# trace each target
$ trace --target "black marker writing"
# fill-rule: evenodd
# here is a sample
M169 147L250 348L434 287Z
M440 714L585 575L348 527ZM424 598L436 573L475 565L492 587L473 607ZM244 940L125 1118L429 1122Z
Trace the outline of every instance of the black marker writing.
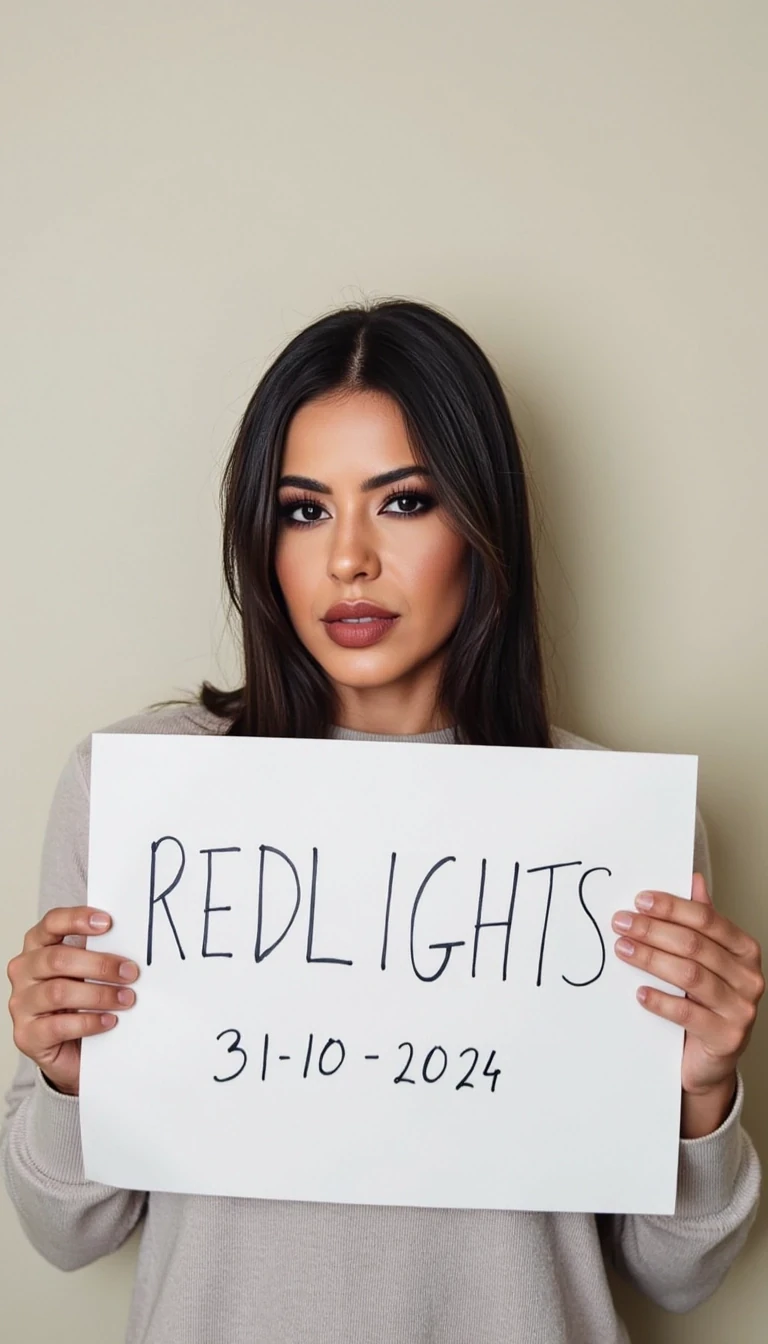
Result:
M499 921L485 921L481 919L483 908L485 883L486 859L483 857L481 867L481 879L475 927L471 976L475 978L480 929L496 927L506 928L502 974L502 980L506 982L512 923L514 912L520 868L519 862L515 862L512 889L508 908L507 919Z
M421 1079L428 1085L438 1084L443 1078L451 1065L450 1051L439 1043L426 1049L421 1064ZM331 1078L340 1071L349 1055L343 1039L328 1037L317 1058L317 1073L324 1078ZM234 1042L227 1047L227 1053L242 1055L242 1063L234 1073L221 1077L213 1075L216 1082L232 1081L242 1073L247 1063L248 1056L241 1044L241 1032L233 1028L218 1033L217 1042L227 1036L234 1036ZM469 1080L479 1061L480 1051L475 1047L467 1047L457 1054L461 1061L468 1055L472 1055L472 1062L452 1088L456 1091L475 1088L475 1083ZM407 1060L397 1075L391 1078L391 1082L415 1085L419 1079L407 1076L415 1058L414 1045L409 1041L402 1041L397 1049L407 1051ZM491 1081L490 1091L494 1093L502 1068L493 1066L497 1050L491 1049L481 1075ZM313 1049L314 1033L309 1033L302 1077L308 1078ZM265 1032L263 1042L261 1080L266 1081L270 1036ZM369 1053L362 1056L365 1061L379 1061L382 1055ZM290 1062L294 1056L287 1054L278 1054L279 1061ZM450 1079L442 1086L451 1088ZM374 1071L369 1071L367 1083Z
M227 1053L230 1054L236 1053L242 1055L242 1062L237 1070L233 1073L224 1077L214 1076L214 1081L220 1082L226 1082L234 1080L245 1069L247 1062L247 1052L240 1046L241 1034L237 1029L226 1029L218 1034L217 1041L228 1035L232 1035L236 1038L233 1043L227 1047Z
M210 901L212 882L212 854L217 853L223 853L240 852L240 846L230 846L217 848L203 849L199 852L207 855L207 877L204 910L204 924L202 946L202 957L220 957L231 958L233 954L229 952L208 952L209 917L211 913L231 911L231 905L216 907L210 905Z
M336 1072L342 1065L346 1055L346 1051L342 1041L335 1038L329 1038L319 1055L318 1062L318 1068L321 1074L325 1076L329 1076ZM338 1048L338 1059L336 1063L329 1067L325 1067L325 1062L328 1052L333 1050L333 1046Z
M584 987L593 983L601 976L605 966L606 956L605 943L600 929L592 913L588 908L584 899L583 890L585 882L592 873L599 872L604 872L612 876L611 870L606 867L594 867L586 871L581 877L578 894L580 903L585 912L592 923L597 933L601 948L601 962L599 970L589 979L580 982L572 980L563 974L562 979L570 985L577 987Z
M528 874L543 871L549 871L550 875L547 899L541 941L536 984L539 988L541 984L544 953L554 885L554 874L557 869L573 866L580 866L582 861L570 861L572 862L547 865L528 869Z
M171 927L181 959L185 960L185 955L166 899L177 885L184 871L186 861L184 848L180 841L171 835L166 835L151 843L151 862L149 908L147 940L147 966L152 965L154 922L154 909L157 902L161 902ZM170 885L159 895L155 895L156 867L156 856L158 850L166 841L170 841L177 845L181 853L181 862L177 873Z
M257 924L257 933L254 954L254 958L257 964L264 960L283 940L292 926L299 908L301 896L300 880L296 867L290 858L282 850L263 844L259 846L260 855ZM261 945L263 920L265 852L273 853L281 858L288 864L292 871L296 886L296 898L292 914L287 925L281 934L264 950Z
M471 944L472 951L453 958L455 975L506 982L511 974L524 974L523 967L514 968L517 945L524 951L526 939L511 941L514 920L523 928L529 901L542 916L538 951L535 984L541 988L548 937L552 943L552 929L559 925L566 896L572 912L577 907L592 925L599 941L602 961L594 976L579 981L562 974L562 981L573 987L587 987L601 977L606 965L605 941L587 898L588 883L597 872L613 877L611 868L594 865L587 870L581 860L524 866L521 860L502 862L509 883L501 906L491 917L491 892L499 877L488 857L479 859L479 888L466 862L445 876L451 886L428 890L441 869L458 861L455 855L440 856L429 868L402 914L410 929L400 934L400 920L394 920L396 872L402 872L402 853L391 849L382 929L363 910L352 909L345 941L363 933L368 941L357 958L318 954L317 944L322 942L320 886L320 849L311 848L311 880L303 865L310 855L297 854L297 861L281 849L266 843L259 844L258 885L249 865L227 868L228 892L237 873L237 904L215 904L214 877L223 882L213 855L243 856L239 845L201 847L198 853L206 859L205 877L200 867L196 911L190 904L197 882L182 841L170 833L150 842L151 856L146 947L148 968L158 959L157 941L168 937L161 929L170 928L180 960L188 959L180 934L189 948L190 909L201 921L194 935L202 960L239 957L245 941L240 930L228 940L216 935L214 914L232 913L229 927L234 931L235 911L241 908L256 927L252 958L257 966L278 949L287 938L301 911L303 880L307 918L304 946L293 949L308 965L347 967L377 960L382 971L392 970L394 937L408 939L412 973L423 983L437 982L447 971L455 950ZM469 937L427 941L427 929L447 918ZM558 870L581 866L582 874L569 880L556 877ZM548 873L546 897L540 881L532 877ZM371 888L366 876L361 895L366 898ZM569 955L568 945L560 940L563 958ZM334 864L325 882L333 887ZM494 940L488 936L493 929L504 935ZM609 892L602 890L601 910ZM167 854L170 844L176 847L169 860ZM430 961L426 949L439 955ZM343 855L336 855L343 868Z
M455 862L455 856L446 856L433 865L423 880L419 888L413 905L410 926L410 947L411 963L414 971L418 978L425 982L432 982L439 978L445 970L448 964L454 947L463 946L466 940L458 940L450 942L428 944L431 950L444 950L445 954L437 970L431 975L423 975L416 964L414 952L414 934L416 917L419 905L427 885L436 871L449 862Z
M386 968L386 962L388 945L390 914L394 877L397 855L394 851L391 856L388 884L381 958L381 969L383 972Z
M306 959L308 963L339 964L349 966L353 964L351 960L332 957L316 957L312 955L313 947L315 916L318 857L317 848L313 847L312 854L313 855L308 929Z

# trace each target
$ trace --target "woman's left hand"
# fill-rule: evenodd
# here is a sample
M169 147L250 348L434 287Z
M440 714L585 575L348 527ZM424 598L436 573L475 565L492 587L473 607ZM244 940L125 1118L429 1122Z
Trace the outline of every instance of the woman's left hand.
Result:
M638 999L648 1011L684 1026L686 1032L682 1068L684 1137L697 1137L718 1127L729 1111L735 1090L737 1061L747 1046L766 983L761 970L760 943L714 910L703 876L697 872L693 877L691 901L658 891L641 892L636 898L637 911L620 911L613 917L613 927L620 935L614 950L623 961L685 991L686 997L668 994L652 986L639 986Z

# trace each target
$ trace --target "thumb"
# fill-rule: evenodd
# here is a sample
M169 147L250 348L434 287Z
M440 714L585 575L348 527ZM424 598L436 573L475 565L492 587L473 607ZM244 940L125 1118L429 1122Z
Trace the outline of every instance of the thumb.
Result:
M711 906L713 903L709 894L704 876L698 872L694 872L692 881L691 897L693 901Z

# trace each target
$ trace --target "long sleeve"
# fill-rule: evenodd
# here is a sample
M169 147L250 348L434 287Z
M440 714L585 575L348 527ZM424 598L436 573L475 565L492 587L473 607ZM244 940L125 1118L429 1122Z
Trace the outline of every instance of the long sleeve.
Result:
M600 1215L598 1220L605 1252L615 1269L655 1302L670 1311L685 1312L701 1304L717 1289L745 1242L758 1208L761 1175L758 1157L750 1139L742 1127L743 1084L740 1076L732 1111L717 1131L700 1139L681 1139L675 1215Z
M20 1055L15 1077L6 1095L6 1109L0 1141L0 1153L6 1186L29 1241L49 1261L62 1269L76 1269L117 1249L127 1238L144 1212L145 1193L115 1188L85 1179L80 1134L78 1098L57 1093L29 1059ZM78 750L74 750L60 775L50 808L42 852L38 905L39 917L54 906L87 904L87 867L89 811L88 790Z
M701 1304L716 1291L745 1242L757 1212L761 1183L760 1163L753 1144L741 1125L744 1091L741 1075L730 1113L717 1131L698 1139L680 1139L676 1210L673 1216L599 1215L598 1220L604 1251L614 1268L656 1303L670 1311L685 1312ZM701 814L697 811L693 870L703 873L711 894L711 868L707 833Z

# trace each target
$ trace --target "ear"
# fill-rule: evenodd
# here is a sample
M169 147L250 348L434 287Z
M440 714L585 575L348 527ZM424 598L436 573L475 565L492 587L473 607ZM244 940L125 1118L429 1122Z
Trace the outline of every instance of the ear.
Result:
M712 905L713 903L709 894L704 877L701 873L697 872L693 874L691 894L692 900L703 904Z

